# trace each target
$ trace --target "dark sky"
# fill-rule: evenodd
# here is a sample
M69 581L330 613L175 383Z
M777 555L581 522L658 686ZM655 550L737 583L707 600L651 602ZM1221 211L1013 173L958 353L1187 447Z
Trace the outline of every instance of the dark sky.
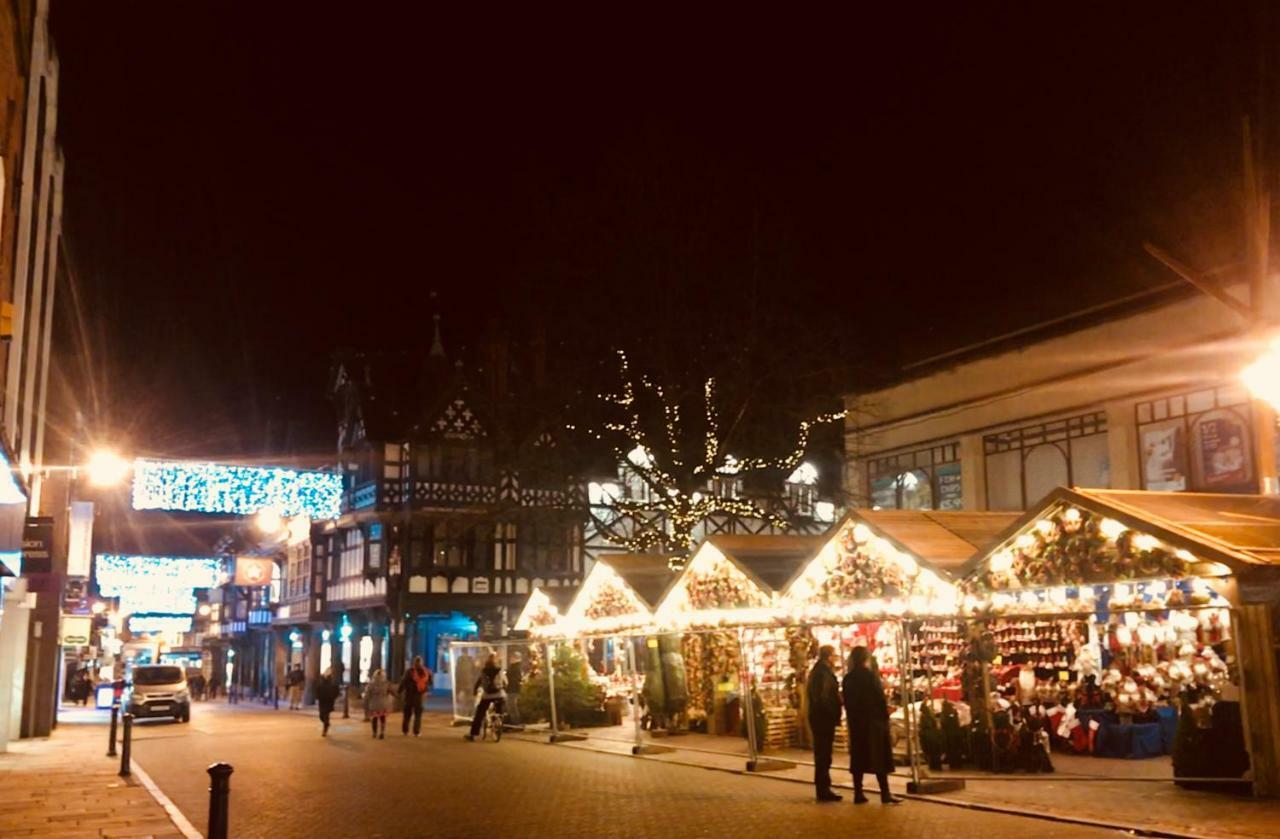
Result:
M442 312L449 349L473 348L485 321L499 314L517 335L542 322L566 365L611 344L682 349L749 332L798 372L836 367L852 383L895 374L899 363L1171 280L1140 251L1148 238L1205 267L1234 257L1241 115L1258 110L1257 10L1246 4L923 4L900 16L774 19L661 17L511 17L495 6L468 20L405 7L280 3L60 3L53 10L62 74L58 122L67 160L66 227L80 285L80 311L63 308L65 335L87 330L92 385L78 383L75 357L63 369L94 430L150 452L217 455L260 449L268 420L300 420L306 445L327 452L334 427L322 394L331 351L340 346L426 346L434 310Z

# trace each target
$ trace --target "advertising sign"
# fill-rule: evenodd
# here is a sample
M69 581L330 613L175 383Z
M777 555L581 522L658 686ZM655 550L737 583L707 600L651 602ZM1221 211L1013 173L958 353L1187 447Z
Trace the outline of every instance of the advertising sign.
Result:
M23 534L23 568L25 573L52 573L53 518L45 516L27 518Z
M1181 419L1142 427L1141 435L1142 461L1144 484L1145 489L1155 491L1183 491L1187 489L1187 459L1185 433Z
M1227 411L1216 411L1208 414L1196 424L1196 430L1201 489L1211 490L1249 483L1251 473L1248 455L1249 435L1247 427L1236 415Z
M63 615L61 622L60 641L63 646L86 646L90 643L91 619L86 616Z
M88 577L91 572L93 527L94 521L94 506L93 502L73 501L70 506L67 574L71 576Z
M234 582L235 586L254 587L269 586L271 582L275 564L272 559L261 557L243 557L237 556L235 562L235 569Z

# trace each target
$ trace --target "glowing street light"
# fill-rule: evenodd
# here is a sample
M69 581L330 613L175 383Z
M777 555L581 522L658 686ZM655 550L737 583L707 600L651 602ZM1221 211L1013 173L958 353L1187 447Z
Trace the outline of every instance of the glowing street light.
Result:
M1280 412L1280 336L1271 341L1267 349L1257 360L1242 371L1241 378L1253 396L1269 404L1274 409Z
M101 488L112 487L120 484L128 475L131 469L130 462L115 452L107 449L94 451L85 466L85 470L89 483L93 486Z
M261 533L272 536L278 535L284 529L284 520L280 510L273 508L263 508L255 515L254 524Z

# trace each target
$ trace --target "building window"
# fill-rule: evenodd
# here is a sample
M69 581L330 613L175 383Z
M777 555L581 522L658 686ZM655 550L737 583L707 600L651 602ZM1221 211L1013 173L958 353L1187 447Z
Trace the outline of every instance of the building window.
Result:
M1092 412L1087 414L1006 430L984 437L988 510L1021 510L1060 486L1105 487L1110 486L1106 417L1105 412Z
M408 476L409 462L409 443L387 443L384 447L384 454L383 475L385 479L397 481L402 480Z
M962 505L958 443L945 443L926 448L876 457L868 461L868 495L872 507L886 509L960 509Z
M1223 387L1195 391L1138 403L1135 407L1143 489L1157 491L1253 492L1256 488L1253 461L1252 419L1248 395L1242 387Z
M520 526L520 537L517 543L517 562L520 569L527 573L532 571L545 572L569 572L575 568L571 549L573 545L570 526L555 521L526 522Z

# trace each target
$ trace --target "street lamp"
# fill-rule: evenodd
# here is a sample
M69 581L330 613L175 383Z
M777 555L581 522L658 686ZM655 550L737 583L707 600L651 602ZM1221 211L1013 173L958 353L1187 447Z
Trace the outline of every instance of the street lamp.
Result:
M130 462L112 450L103 449L93 452L84 468L90 484L95 487L104 488L118 485L126 478L132 468Z
M1241 378L1253 396L1267 403L1275 410L1280 411L1280 336L1272 339L1267 348L1256 360L1241 372Z
M263 508L255 515L254 523L258 530L265 535L272 536L278 536L284 527L284 520L280 510L273 508Z

